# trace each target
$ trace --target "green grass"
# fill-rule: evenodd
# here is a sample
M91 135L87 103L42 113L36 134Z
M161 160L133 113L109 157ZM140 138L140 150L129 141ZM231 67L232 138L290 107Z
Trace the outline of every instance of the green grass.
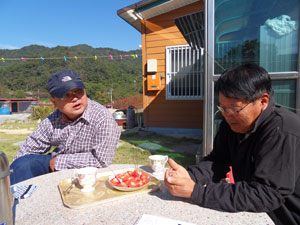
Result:
M17 142L23 141L26 139L27 135L11 135L5 134L0 132L1 139L0 144L0 150L5 153L10 163L12 162L13 158L17 153L19 146L14 146L13 144Z
M0 133L0 150L4 152L6 155L10 163L11 163L14 157L17 153L19 146L13 145L16 143L23 141L27 138L28 134L8 134L1 132ZM0 129L14 130L21 129L27 129L31 131L34 131L38 125L39 124L35 121L30 122L26 123L17 121L18 122L15 122L9 121L5 123L0 125Z
M12 121L7 121L9 122L6 122L0 125L0 129L28 129L32 130L32 131L36 129L38 125L38 122L36 121L25 122L17 121L16 122ZM2 139L2 135L1 133L1 137Z
M133 164L136 162L137 164L144 165L150 165L150 162L148 158L151 154L149 151L139 149L132 145L126 142L122 141L123 144L119 147L117 149L114 157L113 164Z
M142 165L150 165L149 156L155 154L168 155L168 157L174 159L178 163L184 166L195 164L195 155L185 154L174 152L173 150L175 146L181 143L193 143L200 144L200 141L194 139L180 138L176 138L154 134L150 134L145 136L141 136L138 134L121 134L121 144L117 149L114 157L113 164L132 164L136 163ZM28 135L12 134L7 134L0 131L0 150L5 153L10 163L12 162L13 158L17 153L19 146L15 146L14 143L20 142L25 140ZM8 122L0 125L0 129L28 129L33 131L39 124L35 121L26 123L14 122ZM144 143L153 143L158 144L162 147L156 150L148 150L139 148L138 146Z
M195 159L195 155L186 153L185 154L181 153L175 152L173 150L178 144L183 143L191 143L200 144L201 142L200 140L185 138L176 138L162 135L154 134L143 136L136 134L122 134L121 136L121 140L125 141L134 145L137 146L144 143L153 143L161 145L160 149L148 151L152 154L168 155L168 157L173 159L178 163L186 167L190 165L192 165L196 163Z

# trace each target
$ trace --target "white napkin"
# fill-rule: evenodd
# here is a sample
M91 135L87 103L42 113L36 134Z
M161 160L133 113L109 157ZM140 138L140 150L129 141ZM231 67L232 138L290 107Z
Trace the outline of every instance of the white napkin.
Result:
M184 222L167 218L165 217L151 215L147 214L143 214L135 223L134 225L196 225L196 224Z
M36 188L38 186L34 185L18 185L20 186L15 186L11 187L11 193L14 195L15 199L24 199L30 197L33 192Z

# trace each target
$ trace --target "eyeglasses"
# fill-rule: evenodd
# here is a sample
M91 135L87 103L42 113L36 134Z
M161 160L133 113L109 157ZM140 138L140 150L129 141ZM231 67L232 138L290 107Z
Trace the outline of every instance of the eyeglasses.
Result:
M222 113L233 113L237 114L247 107L251 102L250 102L244 106L238 110L237 110L230 108L224 108L220 106L217 106L218 110Z
M72 90L67 93L62 99L63 100L70 100L74 98L74 97L81 98L84 94L84 89L82 88L79 88Z

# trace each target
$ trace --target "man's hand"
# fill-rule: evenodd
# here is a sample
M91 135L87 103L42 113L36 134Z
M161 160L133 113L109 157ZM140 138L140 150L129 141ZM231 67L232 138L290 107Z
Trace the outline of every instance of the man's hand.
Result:
M52 158L49 162L49 166L52 172L56 171L55 170L55 163L56 157Z
M166 186L171 193L172 195L181 197L190 198L194 188L195 184L195 183L191 178L185 168L178 164L173 160L169 158L168 162L171 168L166 171L165 176L164 182Z

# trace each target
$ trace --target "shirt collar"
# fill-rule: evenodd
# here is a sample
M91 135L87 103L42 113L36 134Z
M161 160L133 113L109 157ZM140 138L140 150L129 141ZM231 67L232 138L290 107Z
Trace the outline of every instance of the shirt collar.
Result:
M92 109L91 104L92 106L92 103L90 99L88 97L88 103L86 108L84 112L81 116L80 118L83 119L89 123L91 119Z

